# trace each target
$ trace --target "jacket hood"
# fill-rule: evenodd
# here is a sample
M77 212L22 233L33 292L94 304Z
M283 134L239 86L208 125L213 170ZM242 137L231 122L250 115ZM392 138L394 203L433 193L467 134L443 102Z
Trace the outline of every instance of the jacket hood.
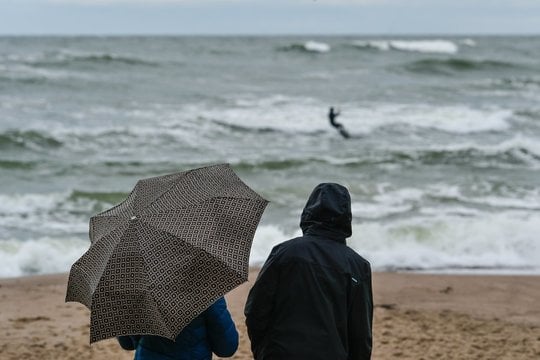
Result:
M341 185L333 183L323 183L316 186L312 192L302 212L300 226L304 234L311 234L322 233L336 239L350 237L352 233L351 222L352 219L350 194L346 188Z

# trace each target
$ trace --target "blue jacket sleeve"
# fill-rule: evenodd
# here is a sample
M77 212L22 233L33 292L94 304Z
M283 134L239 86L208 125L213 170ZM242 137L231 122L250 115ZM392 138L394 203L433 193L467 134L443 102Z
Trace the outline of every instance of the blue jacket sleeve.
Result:
M237 351L239 338L235 325L227 308L226 303L224 298L220 298L206 310L206 318L207 333L212 352L213 352L220 357L230 357Z
M117 339L121 347L125 350L134 350L137 348L139 340L140 340L140 336L118 336Z

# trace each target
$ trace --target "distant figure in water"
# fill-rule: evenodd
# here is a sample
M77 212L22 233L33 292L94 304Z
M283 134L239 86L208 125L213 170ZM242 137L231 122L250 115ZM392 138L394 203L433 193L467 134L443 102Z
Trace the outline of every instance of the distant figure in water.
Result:
M342 124L336 122L336 118L340 115L340 112L333 109L335 108L331 107L330 107L328 115L329 120L331 125L338 130L341 135L345 138L349 138L350 136L348 132L347 132Z

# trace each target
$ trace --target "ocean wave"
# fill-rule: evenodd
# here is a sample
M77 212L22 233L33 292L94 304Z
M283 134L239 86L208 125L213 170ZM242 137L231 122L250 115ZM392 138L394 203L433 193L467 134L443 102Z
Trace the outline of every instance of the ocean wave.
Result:
M518 269L526 273L538 273L540 269L540 248L536 240L536 235L540 229L540 215L531 215L525 212L485 214L474 213L470 216L455 215L431 216L426 217L420 216L389 222L359 222L353 220L353 236L347 240L348 245L370 261L375 271L415 270L433 271L463 269L474 271L490 270L494 273ZM260 266L266 259L273 247L283 241L301 235L300 230L286 230L274 224L265 224L258 227L253 243L250 260L251 265Z
M42 237L31 240L22 241L15 239L0 239L0 277L15 277L38 274L57 273L69 271L71 264L77 260L84 252L88 246L87 242L79 238L73 238L61 239L49 237Z
M335 137L335 130L330 127L326 115L327 109L312 101L300 100L279 103L255 101L228 108L209 108L202 105L178 109L148 112L140 119L136 118L130 126L122 126L109 122L103 122L89 126L83 122L67 128L56 123L46 124L40 123L23 130L0 132L0 149L28 149L33 152L61 148L78 152L96 151L109 154L112 162L117 158L114 151L126 155L143 146L158 154L159 149L180 149L193 150L205 146L211 147L214 140L229 136L241 138L248 136L254 140L260 137L285 138L292 135L308 138L319 137ZM377 104L363 108L352 103L343 114L343 123L353 137L351 141L371 135L376 132L390 133L393 137L396 132L421 133L423 137L428 132L443 132L447 134L477 134L482 133L503 134L513 127L518 115L504 109L474 109L464 106L445 106L390 104ZM516 154L525 157L538 154L534 148L529 155L531 140L520 150L518 145L512 150ZM439 149L435 148L433 153L420 154L421 159L435 158ZM407 160L408 154L397 154L392 158ZM482 143L471 143L470 149L482 148ZM125 161L139 161L128 156ZM473 150L471 156L476 159L477 155ZM159 125L152 119L160 119ZM153 161L157 157L149 156Z
M130 193L122 192L91 192L75 190L70 193L68 200L76 201L80 199L85 199L94 200L102 203L111 205L119 203L127 198Z
M354 202L352 206L353 216L364 220L386 220L397 215L406 215L415 216L419 214L431 216L457 216L468 217L497 212L534 211L540 212L540 189L530 189L508 184L495 183L487 181L482 181L475 184L463 185L459 186L442 183L434 183L421 188L397 188L387 183L378 184L375 190L365 191L360 202Z
M0 236L10 236L15 239L30 239L42 234L53 237L61 237L79 235L85 237L88 230L88 220L91 215L99 212L111 206L122 195L112 194L88 193L73 191L64 192L38 193L26 193L0 194Z
M44 54L41 57L30 59L24 63L27 65L38 67L64 67L72 65L82 65L86 64L91 65L112 65L116 64L134 66L155 66L160 65L155 62L129 55L123 55L111 53L83 53L67 51L61 51L53 54Z
M538 270L540 255L535 236L540 230L540 191L523 188L501 188L500 184L478 184L481 189L475 194L466 195L470 190L442 183L416 188L397 188L387 183L379 183L374 190L355 194L352 206L354 227L353 236L348 240L348 244L370 260L376 270L404 270L409 269L428 270L466 268L471 269L501 269L518 268ZM89 215L100 211L95 204L106 206L121 201L128 194L121 192L98 192L75 190L63 193L12 195L0 195L0 226L18 226L22 228L33 228L39 225L46 236L37 234L24 240L10 237L4 232L0 242L0 276L16 276L68 271L70 266L88 247L87 233ZM259 265L265 260L273 246L284 240L298 236L302 232L297 228L284 228L277 223L267 223L260 224L255 234L250 259L250 265Z
M451 165L469 166L480 168L511 168L519 166L534 167L540 166L540 144L533 140L515 138L496 145L485 145L468 143L460 144L434 146L426 149L390 148L382 150L373 150L358 157L342 158L336 158L329 156L298 158L288 158L269 160L257 160L232 162L232 165L240 170L251 171L281 171L309 166L316 164L347 168L362 168L371 166L390 165Z
M6 226L6 224L23 229L31 230L33 228L27 226L26 222L33 221L40 222L47 218L48 220L38 228L50 226L67 231L80 230L79 220L83 217L102 210L105 207L112 205L114 200L121 198L122 194L114 193L109 194L105 193L88 193L75 190L75 191L43 193L26 193L0 194L0 226Z
M524 110L520 110L515 112L515 115L521 117L535 120L539 120L540 118L540 109L526 109Z
M387 223L375 222L365 222L356 225L352 238L347 241L349 245L367 258L373 265L375 270L397 270L464 269L523 269L535 272L540 271L540 247L535 236L540 230L540 215L527 212L518 212L510 213L504 212L495 214L485 214L470 217L454 216L415 217Z
M0 169L16 169L29 170L33 168L37 165L37 162L32 161L10 160L4 160L0 159Z
M420 129L434 129L451 133L470 134L468 133L505 131L510 127L511 111L503 109L475 109L465 106L436 106L420 104L386 104L382 103L361 107L356 104L344 104L345 111L340 119L353 136L361 136L385 127L400 124ZM198 117L209 120L233 131L268 132L278 132L314 135L333 132L328 123L326 115L327 111L316 99L289 99L280 103L257 101L234 108L218 109L206 109L198 110Z
M466 46L471 47L476 47L477 45L476 41L470 38L468 38L460 40L460 43Z
M431 129L451 133L468 134L484 132L505 132L511 127L512 111L504 109L475 109L464 105L446 106L436 106L421 104L391 104L381 103L358 108L358 104L343 104L344 110L340 120L353 137L360 137L381 129L402 125L417 129ZM327 109L321 107L320 103L314 100L298 99L291 99L286 102L277 104L271 103L255 102L247 106L235 108L204 110L199 112L199 116L204 119L210 119L232 130L258 132L279 132L312 135L318 135L336 131L329 126L326 115Z
M455 72L482 71L498 71L516 69L528 69L525 65L509 62L493 60L480 60L460 58L441 59L437 58L425 59L415 61L404 65L405 69L412 72L430 74L450 75Z
M238 171L254 172L267 171L286 171L317 166L336 168L362 169L373 167L392 165L405 166L414 166L455 165L476 168L492 168L509 169L521 167L540 168L540 153L538 144L531 145L502 143L501 145L485 146L477 144L450 145L445 148L443 144L440 148L425 149L387 148L383 150L372 150L358 157L340 158L329 156L311 156L303 158L260 159L248 160L228 160ZM136 174L148 172L147 168L156 164L149 162L137 166L142 169ZM114 166L115 173L122 173L125 164L119 164ZM172 169L172 165L166 163L163 168ZM99 168L100 164L94 164L94 168Z
M520 136L493 145L468 143L445 145L434 145L424 149L420 148L414 149L402 147L391 148L381 152L373 152L369 158L359 158L355 161L351 160L343 165L349 167L358 167L375 164L418 164L429 165L448 164L486 168L511 168L517 166L536 167L540 166L540 144L536 140Z
M45 76L25 75L27 76L13 76L13 74L6 75L0 74L0 84L5 83L9 83L27 85L34 85L43 84L47 82L48 78Z
M82 80L86 81L94 79L91 76L77 72L65 70L64 68L50 69L40 68L27 65L10 65L8 66L0 64L0 83L10 83L28 85L37 85L44 84L48 82L61 82L65 86L70 85L72 80Z
M56 209L58 204L65 198L65 194L60 193L38 194L26 193L28 194L0 194L0 214L5 215L10 214L27 215L33 213L53 210Z
M209 119L209 121L219 126L230 130L236 132L243 132L266 133L282 133L283 131L279 129L270 127L265 127L255 128L247 126L237 125L239 124L228 123L228 122L215 119Z
M427 53L456 54L460 48L454 42L447 40L359 40L353 42L352 46L362 49L374 49L384 51L394 50L401 51Z
M287 159L273 160L251 161L244 161L232 162L231 165L236 169L240 171L262 171L267 170L274 171L272 170L280 171L294 168L295 169L308 164L312 164L316 162L321 162L321 159L307 158L309 159Z
M137 118L128 126L121 126L119 122L101 122L91 125L79 120L77 125L66 127L54 122L29 124L27 129L0 131L0 149L15 151L19 149L37 152L60 149L78 154L87 153L106 155L113 162L126 168L148 167L147 161L168 162L167 168L174 159L160 157L159 153L165 150L178 151L182 149L190 151L206 147L213 151L216 141L225 141L223 136L253 141L259 147L258 139L285 139L291 136L298 136L310 141L317 137L327 140L336 136L335 130L330 127L326 115L327 110L314 102L298 100L284 102L277 105L273 102L264 103L255 101L229 108L197 106L178 109L147 112L141 119ZM379 132L393 136L397 133L415 134L423 136L444 136L451 134L479 134L483 132L502 136L519 121L526 121L521 113L515 114L505 109L474 109L464 106L440 106L405 104L376 104L362 108L352 103L342 116L342 122L353 137L350 141L357 142L361 137L369 138ZM416 146L415 153L405 147L404 153L375 153L375 159L361 159L370 163L377 161L383 162L438 161L459 161L460 157L466 159L481 159L485 149L483 142L472 142L465 147L447 149L435 147L427 149L421 145ZM504 150L506 155L497 150L495 159L515 159L521 164L525 158L536 164L538 151L530 138L523 146L518 143ZM141 147L148 148L146 160L129 156L129 154L138 154ZM1 160L18 160L10 155ZM5 163L5 167L26 165ZM90 160L94 161L101 156L94 157ZM160 118L159 123L152 121Z
M38 131L30 130L26 131L18 130L5 131L7 132L0 133L0 149L19 148L23 148L33 150L40 150L50 148L58 148L63 145L62 141L50 135Z
M537 76L532 76L528 77L507 77L499 79L493 79L488 81L487 85L491 88L511 89L520 90L532 90L537 91L540 87L540 78Z
M510 120L512 116L512 111L494 108L488 109L475 109L464 105L446 106L436 106L421 104L381 104L374 106L367 106L363 108L359 108L352 105L343 113L342 117L345 127L356 126L364 133L370 133L377 129L383 129L390 126L402 125L418 129L432 129L449 133L468 134L484 132L503 132L510 128Z
M322 42L308 41L304 43L295 43L290 45L279 47L278 50L281 51L302 52L309 53L325 53L330 51L331 49L330 45Z
M409 152L405 151L396 151L382 157L379 163L406 164L418 164L429 165L448 164L479 167L485 167L504 168L522 165L533 165L537 166L540 165L540 155L527 148L519 146L495 149L489 147L479 148L474 147L462 149L418 150Z

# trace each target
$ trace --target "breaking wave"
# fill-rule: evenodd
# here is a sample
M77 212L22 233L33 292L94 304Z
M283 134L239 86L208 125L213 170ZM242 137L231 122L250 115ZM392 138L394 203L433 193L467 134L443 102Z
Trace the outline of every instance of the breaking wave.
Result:
M47 148L56 148L60 147L64 144L57 139L49 135L45 135L40 132L32 130L27 131L13 130L0 133L0 149L21 148L35 150Z
M308 41L304 43L295 43L287 46L279 47L278 50L283 51L301 52L310 53L325 53L330 51L331 49L330 45L322 42Z
M359 40L352 43L353 46L362 49L374 49L384 51L392 50L413 52L426 53L431 53L454 54L458 52L459 48L454 42L446 40Z
M158 63L132 56L109 53L87 53L67 52L63 51L52 55L44 55L41 57L36 59L32 59L25 62L28 65L39 67L64 67L74 65L82 65L86 64L91 65L113 65L115 64L137 66L157 66Z
M527 147L526 143L520 144L514 140L499 145L480 147L466 144L429 149L389 149L385 151L375 151L367 153L360 157L354 157L346 159L341 159L330 157L288 158L279 160L247 161L233 162L232 165L239 170L255 171L262 170L291 170L298 169L304 166L309 167L315 164L337 167L356 168L389 164L402 165L457 165L484 168L490 167L497 168L508 168L522 165L529 166L533 165L540 166L540 145L536 149Z

